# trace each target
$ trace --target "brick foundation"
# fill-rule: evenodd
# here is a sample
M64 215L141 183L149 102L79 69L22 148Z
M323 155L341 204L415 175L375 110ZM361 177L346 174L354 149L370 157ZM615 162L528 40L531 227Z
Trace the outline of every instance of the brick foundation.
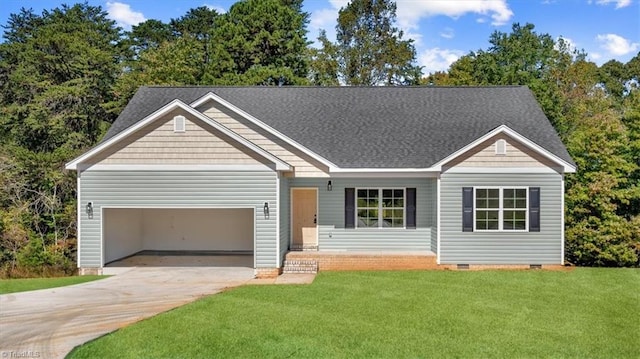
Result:
M262 279L271 278L275 278L279 276L282 272L282 268L256 268L255 271L255 278Z
M472 264L468 265L448 264L437 264L437 259L435 254L431 252L409 252L405 253L383 252L342 252L320 251L289 251L285 257L285 264L287 261L296 263L310 261L316 261L318 271L364 270L469 270L473 271L486 270L568 270L572 268L561 265L532 265L528 264L518 265L482 265Z
M435 269L438 267L436 263L436 257L432 252L416 253L356 253L334 252L319 252L304 251L300 252L289 252L286 256L286 260L293 261L317 261L319 271L360 270L404 270Z
M78 268L78 274L81 275L101 275L104 273L103 272L102 268L92 268L80 267L82 268Z

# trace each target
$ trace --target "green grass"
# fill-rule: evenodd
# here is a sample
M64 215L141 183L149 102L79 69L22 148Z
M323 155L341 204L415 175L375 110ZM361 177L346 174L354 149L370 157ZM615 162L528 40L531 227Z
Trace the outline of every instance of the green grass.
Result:
M245 286L209 297L122 329L77 348L71 353L70 358L240 358L288 357L321 358L640 358L640 269L598 269L580 268L573 271L501 271L321 272L312 285L288 286Z
M3 294L51 288L65 286L87 282L99 279L106 278L106 276L74 276L70 277L39 278L17 279L0 279L0 294Z

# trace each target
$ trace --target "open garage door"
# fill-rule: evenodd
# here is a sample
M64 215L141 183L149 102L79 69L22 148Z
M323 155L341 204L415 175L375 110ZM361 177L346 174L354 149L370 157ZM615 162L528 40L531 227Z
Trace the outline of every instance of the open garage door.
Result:
M213 254L234 253L253 254L254 248L254 208L248 208L196 208L103 208L103 236L104 264L123 258L142 251L169 251L187 253L208 253Z

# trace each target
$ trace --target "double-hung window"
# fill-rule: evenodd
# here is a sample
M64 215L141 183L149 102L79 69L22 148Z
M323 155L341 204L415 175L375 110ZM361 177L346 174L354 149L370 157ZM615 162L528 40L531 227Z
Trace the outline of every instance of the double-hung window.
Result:
M401 228L405 226L405 189L357 189L356 194L356 212L357 216L356 221L358 228Z
M524 231L528 230L528 193L527 188L485 188L475 187L475 231Z

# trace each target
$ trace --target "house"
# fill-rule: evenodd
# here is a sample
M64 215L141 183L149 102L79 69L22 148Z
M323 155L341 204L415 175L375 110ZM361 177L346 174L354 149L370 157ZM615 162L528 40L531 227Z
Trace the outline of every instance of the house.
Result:
M289 250L324 253L427 253L440 265L562 265L564 258L564 174L575 172L576 166L528 87L141 87L97 146L67 164L66 169L77 170L78 202L78 263L81 273L100 272L105 264L144 250L173 251L239 251L253 255L256 275L277 275Z

